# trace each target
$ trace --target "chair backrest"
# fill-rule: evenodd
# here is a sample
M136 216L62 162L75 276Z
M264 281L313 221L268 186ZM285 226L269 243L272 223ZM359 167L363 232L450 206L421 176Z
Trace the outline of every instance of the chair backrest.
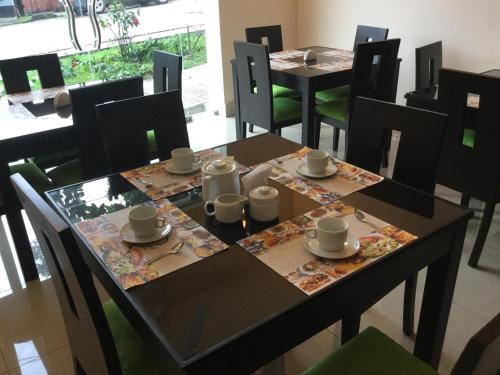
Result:
M471 375L500 374L500 314L498 314L471 338L464 349L451 372L451 375Z
M167 91L178 90L182 91L182 56L177 55L161 51L154 51L153 60L153 75L154 93L158 93Z
M447 115L362 97L356 97L354 108L349 125L349 144L346 157L346 161L378 174L385 145L385 135L393 130L401 132L392 179L429 193L433 193L435 188L437 170L446 126Z
M416 91L427 91L432 87L436 86L439 80L439 72L442 67L442 42L440 41L421 47L415 49L416 57Z
M361 96L379 100L391 102L394 97L394 82L397 77L396 73L397 63L397 57L400 43L400 39L392 39L383 41L364 43L360 43L356 48L353 63L351 86L349 101L349 108L348 113L351 114L355 96Z
M117 172L149 164L152 157L149 153L147 131L154 130L158 155L161 160L170 159L172 149L180 147L189 147L189 141L181 94L179 90L96 105L96 109L99 119L108 162L111 172Z
M274 25L268 26L245 28L246 36L246 41L250 43L263 44L263 38L267 38L268 49L270 53L282 51L283 49L282 34L281 25Z
M437 182L453 189L470 195L484 201L491 201L497 196L500 179L500 84L500 78L447 69L442 69L440 73L438 107L440 112L449 114L450 118L448 122L440 165L439 166ZM474 107L467 106L469 94L479 95L478 106ZM473 148L464 144L464 134L472 138Z
M31 87L29 81L27 71L37 70L42 88L49 88L65 85L58 56L55 52L50 54L38 55L2 60L0 62L0 70L6 93L9 94L31 91Z
M84 262L71 230L49 205L42 199L20 174L16 174L10 177L21 203L33 227L49 269L61 309L70 343L72 354L77 368L87 374L121 374L120 364L112 336L101 304L93 282L92 274Z
M69 91L70 99L71 97L73 121L78 139L79 157L80 166L83 179L90 179L99 177L110 173L107 167L106 156L98 119L95 108L95 105L111 101L143 96L143 80L141 76L131 78L103 83L74 89ZM116 136L120 138L123 134L120 131Z
M235 55L238 84L238 92L240 104L240 113L241 121L248 123L270 130L273 119L273 104L271 90L271 79L269 55L267 46L258 44L243 42L234 42Z
M358 25L356 31L354 44L353 49L355 50L359 43L376 42L386 40L388 35L389 29L387 28L374 27L372 26Z

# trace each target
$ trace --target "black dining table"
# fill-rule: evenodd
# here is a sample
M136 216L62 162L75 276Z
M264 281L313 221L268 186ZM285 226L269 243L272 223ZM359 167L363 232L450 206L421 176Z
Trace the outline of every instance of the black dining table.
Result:
M0 100L0 191L3 198L3 207L12 236L21 268L25 281L33 280L38 278L38 273L23 219L21 213L21 207L10 181L9 163L48 153L55 152L76 147L76 139L74 131L70 108L66 107L56 111L54 104L54 96L60 92L67 92L68 87L63 86L9 95Z
M427 272L414 351L415 355L437 368L441 354L468 220L472 217L472 211L388 179L342 198L342 201L414 234L418 239L311 295L307 295L237 244L236 240L319 207L319 203L277 182L269 181L280 192L280 219L266 224L253 222L248 218L237 224L222 224L205 214L200 188L195 188L167 198L190 217L231 247L226 250L138 286L125 290L75 227L80 222L151 200L119 174L113 175L47 192L46 198L73 229L86 263L149 347L172 373L204 374L211 373L224 374L249 373L268 363L342 318L349 318L363 312L409 277L427 266ZM234 156L236 161L248 167L300 150L303 146L271 134L265 134L214 148L219 154Z

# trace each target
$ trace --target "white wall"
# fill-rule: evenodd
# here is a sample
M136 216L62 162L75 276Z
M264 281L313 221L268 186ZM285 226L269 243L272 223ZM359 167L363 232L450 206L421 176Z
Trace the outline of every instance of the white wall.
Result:
M223 114L232 115L234 111L234 101L232 84L232 76L230 60L234 57L233 42L237 40L245 40L245 28L278 24L282 26L284 48L295 48L297 39L297 0L206 0L207 10L207 49L210 79L210 89L214 94L214 100L212 104ZM212 38L220 38L216 41Z
M475 72L480 72L493 68L500 68L500 1L496 0L376 0L297 0L297 45L301 47L317 44L332 47L352 49L356 25L362 24L389 28L389 38L402 38L399 55L403 59L399 79L398 101L402 101L403 94L415 88L415 48L439 40L443 40L443 66Z

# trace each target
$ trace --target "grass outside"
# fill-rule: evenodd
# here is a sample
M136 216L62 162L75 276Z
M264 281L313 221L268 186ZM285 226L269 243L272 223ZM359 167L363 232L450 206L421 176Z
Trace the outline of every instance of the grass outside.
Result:
M158 50L178 54L183 54L183 67L186 69L206 63L206 48L204 31L196 31L189 34L185 33L158 39L152 39L141 42L133 43L132 53L129 61L124 61L117 46L101 50L75 54L60 58L60 62L65 84L70 85L85 82L111 80L135 76L142 76L146 79L152 77L153 61L153 51ZM32 90L41 88L38 73L31 71L28 76ZM5 95L4 84L0 79L0 96Z

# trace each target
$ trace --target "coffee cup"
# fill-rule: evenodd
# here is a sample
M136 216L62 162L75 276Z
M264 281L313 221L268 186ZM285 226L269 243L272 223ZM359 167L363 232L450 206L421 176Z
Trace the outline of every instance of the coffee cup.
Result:
M332 217L334 218L323 218L317 221L316 228L310 228L306 229L306 235L310 238L317 239L321 248L328 251L338 251L342 250L347 239L348 229L348 223L341 218Z
M207 201L205 204L205 211L208 216L215 216L218 222L227 223L233 223L241 220L242 212L244 205L248 202L248 198L242 195L236 194L221 194L213 201ZM212 205L214 209L213 211L208 208Z
M159 213L158 208L151 206L138 206L131 209L128 215L129 223L130 227L134 233L138 237L149 237L154 235L159 231L157 230L164 227L166 223L164 218L158 217Z
M171 151L172 160L174 165L176 169L183 171L191 170L194 163L199 162L199 157L195 155L192 149L185 147L177 148Z
M316 174L320 174L325 172L329 160L329 156L327 152L320 150L312 150L306 154L306 166L310 173Z

